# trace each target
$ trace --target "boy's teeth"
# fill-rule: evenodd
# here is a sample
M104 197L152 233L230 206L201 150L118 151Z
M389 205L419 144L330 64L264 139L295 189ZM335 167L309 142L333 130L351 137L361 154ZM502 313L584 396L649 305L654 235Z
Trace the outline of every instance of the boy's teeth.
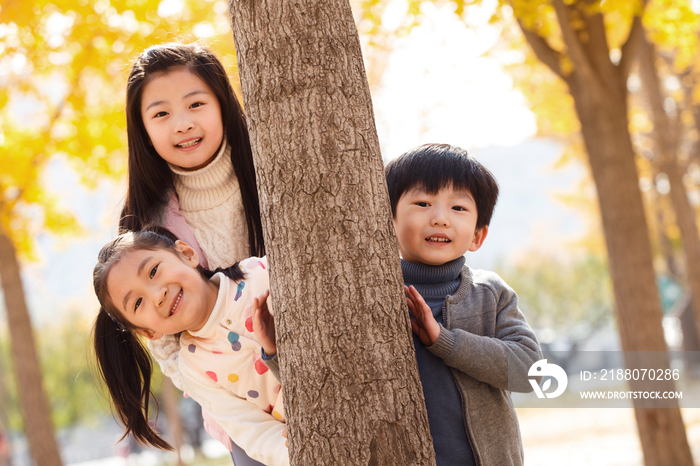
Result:
M202 138L197 138L197 139L187 142L179 144L177 144L178 147L185 148L190 147L198 143L201 139Z
M444 242L450 242L450 240L446 238L438 237L429 237L425 239L429 241Z

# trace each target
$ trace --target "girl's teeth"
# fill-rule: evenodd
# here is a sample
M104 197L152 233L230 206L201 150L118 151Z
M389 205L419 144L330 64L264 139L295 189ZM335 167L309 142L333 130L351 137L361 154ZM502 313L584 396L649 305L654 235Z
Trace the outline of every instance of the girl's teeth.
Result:
M446 238L442 238L431 237L427 238L428 241L441 242L450 242L450 240Z
M170 312L170 315L172 315L174 311L177 307L182 296L182 292L181 290Z
M200 138L184 143L179 144L176 146L183 148L191 147L192 146L198 143L201 139L202 138Z

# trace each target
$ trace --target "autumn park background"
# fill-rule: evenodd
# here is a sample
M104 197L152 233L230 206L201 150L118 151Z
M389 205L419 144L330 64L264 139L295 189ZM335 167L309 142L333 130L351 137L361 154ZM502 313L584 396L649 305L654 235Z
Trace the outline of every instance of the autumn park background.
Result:
M700 0L474 0L352 0L351 7L360 38L384 162L421 143L442 142L463 146L494 172L503 190L485 247L466 258L471 267L494 269L518 292L522 309L546 350L566 354L584 350L700 350L700 236L697 225L700 202ZM114 236L126 186L125 83L131 60L149 45L174 40L203 41L222 59L240 96L241 92L228 6L224 0L61 0L32 2L3 0L0 9L0 274L3 298L0 308L0 465L59 464L50 448L30 448L27 433L56 439L64 464L100 465L143 464L231 464L199 429L197 408L159 378L156 383L167 438L185 446L181 458L145 451L127 442L115 445L120 435L91 365L89 333L98 306L91 289L91 273L99 247ZM626 408L518 408L527 464L666 465L663 448L648 448L660 438L688 464L700 464L700 404L654 412ZM698 367L689 360L673 362L684 365L683 390L697 388Z

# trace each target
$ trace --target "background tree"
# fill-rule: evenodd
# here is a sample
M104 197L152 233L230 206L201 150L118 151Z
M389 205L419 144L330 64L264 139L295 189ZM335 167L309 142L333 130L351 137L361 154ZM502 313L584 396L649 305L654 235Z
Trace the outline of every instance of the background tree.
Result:
M58 234L76 234L80 229L68 208L52 197L42 181L48 160L58 155L80 173L84 182L91 186L103 175L119 176L124 170L123 142L125 126L122 97L127 71L123 65L147 46L180 37L180 30L193 31L196 37L208 37L228 29L225 2L162 2L154 0L121 3L58 0L50 2L4 2L0 11L0 150L4 162L0 177L0 278L3 287L14 366L24 421L24 427L35 462L42 465L57 465L61 463L42 382L42 377L20 275L20 260L32 260L35 256L34 239L40 230ZM232 63L233 43L229 40L221 43L217 50L227 63Z
M277 334L289 432L291 464L384 465L436 464L411 339L402 280L372 108L356 27L347 0L330 0L326 2L277 0L271 1L229 1L229 6L258 181L266 246L270 263L271 290L277 315Z
M560 83L554 90L565 89L576 115L591 174L595 183L614 292L616 313L622 348L627 351L667 351L661 324L661 306L656 282L649 236L629 126L627 81L644 33L642 23L646 2L583 0L500 0L494 16L496 21L516 21L523 37L539 61L549 69ZM645 461L648 465L693 464L679 409L648 409L635 403L635 413ZM644 16L645 20L677 13L671 2L659 0L653 10L654 16ZM465 19L471 3L460 0L441 2L453 4L455 13ZM567 100L563 100L558 104L565 110ZM419 5L418 1L409 0L408 5ZM668 357L661 364L668 367ZM414 16L414 23L421 18Z
M668 105L670 97L666 95L657 63L661 61L657 55L656 47L644 36L640 42L639 61L639 75L641 79L643 93L646 98L649 115L653 126L652 133L654 150L651 162L656 168L656 178L662 176L667 180L670 202L680 234L685 262L686 282L690 291L692 307L695 313L695 322L700 324L700 236L697 225L696 214L689 200L683 177L686 170L678 156L684 130L683 125L677 110ZM696 326L696 334L700 333L700 327Z
M586 340L595 332L611 322L613 303L611 286L607 262L604 256L588 253L567 263L539 254L533 254L518 261L514 266L509 268L499 267L499 274L517 291L520 306L534 329L552 329L557 335L569 340L574 347Z

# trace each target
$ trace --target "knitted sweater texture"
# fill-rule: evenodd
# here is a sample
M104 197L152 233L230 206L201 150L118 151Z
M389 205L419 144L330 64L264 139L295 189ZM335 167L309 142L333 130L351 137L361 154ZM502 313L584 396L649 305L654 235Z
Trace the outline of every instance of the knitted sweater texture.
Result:
M517 416L510 399L510 391L531 392L532 388L527 379L530 366L543 357L535 335L518 307L517 295L496 273L482 270L474 270L464 264L461 273L459 287L454 293L446 296L443 307L444 324L440 326L440 333L436 343L426 348L449 366L461 397L465 428L474 457L476 466L522 466L524 462L523 450ZM406 270L406 261L402 261L402 267Z
M249 256L249 246L245 214L239 185L233 168L229 145L224 145L213 161L205 167L194 171L186 171L170 165L174 177L174 184L179 203L179 210L192 230L211 270L221 267L226 267Z

